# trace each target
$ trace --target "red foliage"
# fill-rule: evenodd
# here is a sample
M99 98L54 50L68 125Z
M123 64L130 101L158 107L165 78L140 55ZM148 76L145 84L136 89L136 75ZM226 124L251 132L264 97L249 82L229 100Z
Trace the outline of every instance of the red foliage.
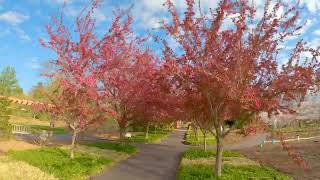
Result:
M92 16L94 11L100 4L100 0L93 0L91 8L84 10L82 14L77 17L75 24L75 30L68 29L63 20L63 15L57 18L53 18L51 24L46 27L49 37L49 41L40 40L43 46L50 49L56 53L57 58L50 61L54 67L55 71L46 74L46 76L53 77L59 82L60 87L59 91L61 91L56 99L52 99L56 111L61 114L65 114L66 112L73 113L76 119L67 119L67 121L72 121L77 122L73 128L78 130L83 129L88 125L100 118L93 117L96 112L93 110L91 106L98 108L102 111L106 112L110 115L115 114L112 110L100 104L96 104L92 105L92 102L98 102L99 92L94 72L94 68L99 58L99 47L102 41L95 36L95 21ZM75 32L79 36L75 38L73 34Z
M46 27L51 40L47 42L42 41L42 45L52 50L57 54L57 58L50 62L55 66L56 71L47 75L56 77L60 83L63 91L67 90L69 94L76 94L80 92L97 103L96 107L112 116L118 123L122 136L129 121L137 117L148 121L158 119L168 119L170 114L176 109L175 105L177 101L172 100L177 96L170 88L166 81L163 81L160 69L157 64L157 58L145 44L147 38L137 37L131 30L132 18L130 14L130 9L126 11L118 10L114 12L115 17L110 28L102 37L98 38L95 34L95 22L91 15L99 5L99 1L94 0L91 7L84 16L79 16L76 21L76 28L75 32L80 38L73 38L70 31L63 23L63 17L53 19L53 25ZM81 103L74 102L82 108ZM67 101L64 97L60 100Z
M280 141L282 146L284 150L288 152L288 154L293 160L293 161L305 170L306 170L306 171L310 169L310 168L307 163L300 154L296 152L293 148L293 146L287 143L286 142L284 138L283 133L280 131L278 131L277 134L280 138Z
M171 47L167 41L163 39L165 64L169 77L174 80L174 87L187 95L189 104L192 113L201 113L208 118L215 128L219 152L221 152L222 140L229 131L223 128L225 120L243 120L243 114L250 115L247 120L255 119L254 114L261 112L266 112L270 114L280 111L291 112L289 107L283 102L294 100L297 92L301 95L300 101L302 101L307 92L313 88L316 82L319 63L316 57L320 55L319 50L307 48L306 43L302 41L298 42L289 59L282 66L278 65L280 60L277 55L282 52L281 45L302 27L298 24L299 12L294 5L289 5L279 1L273 4L268 0L262 18L257 18L256 9L248 0L241 1L223 0L215 11L206 15L202 9L192 0L186 0L187 8L182 19L171 0L167 0L166 5L172 18L168 23L164 23L163 28L166 32L179 46L179 52ZM313 57L301 61L302 52L312 52ZM216 174L220 175L221 158L217 156ZM284 9L283 13L279 16L280 8ZM226 20L231 20L232 24L226 24Z

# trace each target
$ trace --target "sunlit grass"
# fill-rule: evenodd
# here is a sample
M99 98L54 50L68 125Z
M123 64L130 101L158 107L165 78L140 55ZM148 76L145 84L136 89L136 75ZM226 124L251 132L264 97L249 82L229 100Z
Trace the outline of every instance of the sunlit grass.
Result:
M76 180L81 179L85 179L94 174L100 171L109 164L114 161L101 156L84 153L76 153L75 159L71 160L69 156L69 151L61 149L55 148L42 148L40 149L20 151L9 151L8 156L16 160L23 161L31 165L36 167L49 174L51 174L60 179L69 180L69 179Z
M246 158L239 153L231 151L224 151L223 156L222 176L219 178L214 175L213 171L215 160L215 151L209 151L205 152L200 149L190 149L185 152L179 168L178 176L178 180L234 180L261 179L284 180L291 180L291 178L273 169L268 167L262 166L255 162Z
M165 130L159 130L155 131L150 131L148 135L148 139L146 139L145 133L141 133L133 136L130 140L134 142L141 143L155 143L161 141L161 139L162 139L168 136L171 131Z
M195 145L203 145L204 143L204 136L203 134L199 129L198 134L198 141L193 131L189 130L186 135L186 141L188 144ZM216 140L214 136L214 135L210 134L212 133L207 133L206 135L206 139L207 145L212 145L216 144Z
M32 166L25 162L19 161L14 160L6 156L0 156L0 179L3 180L18 180L22 179L29 180L54 180L58 179L54 177L54 176L44 172L39 169L39 168Z

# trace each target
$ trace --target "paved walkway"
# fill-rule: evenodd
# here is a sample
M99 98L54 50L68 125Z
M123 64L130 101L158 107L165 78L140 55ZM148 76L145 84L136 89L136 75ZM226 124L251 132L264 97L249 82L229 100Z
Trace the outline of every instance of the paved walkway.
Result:
M182 130L176 130L159 144L137 144L140 150L140 152L134 155L128 159L121 162L113 167L107 169L98 175L88 179L95 180L176 180L177 171L181 158L182 153L189 147L183 144L183 138L186 131ZM261 144L262 141L266 139L267 135L266 133L264 134L258 134L238 143L230 145L225 145L224 149L233 150L238 150L250 148ZM61 136L56 136L54 140L63 143L70 143L70 135L63 135ZM98 141L103 141L102 139L94 138L90 137L86 137L85 140ZM30 140L33 137L23 136L21 138ZM215 146L209 146L208 149L215 149Z
M140 152L126 160L120 163L115 166L108 169L97 176L89 179L96 180L176 180L177 168L180 162L182 153L188 147L182 144L183 137L186 131L176 130L159 144L139 145Z
M230 150L239 150L243 149L252 148L252 147L260 145L261 143L267 139L268 133L260 133L253 136L252 136L248 138L243 141L241 141L237 143L229 145L225 145L225 149Z

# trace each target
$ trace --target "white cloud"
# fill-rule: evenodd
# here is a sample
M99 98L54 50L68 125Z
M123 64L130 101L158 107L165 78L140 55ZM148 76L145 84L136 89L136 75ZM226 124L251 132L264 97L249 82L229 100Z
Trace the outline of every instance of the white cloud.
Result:
M142 4L146 9L146 11L154 11L165 10L164 6L163 5L165 1L163 0L140 0L142 1L138 1L136 5Z
M31 41L31 39L29 35L22 29L16 26L12 27L8 27L4 29L0 30L0 38L10 36L14 36L18 38L23 41Z
M14 30L17 34L20 39L24 41L31 41L31 39L29 35L22 29L17 27L15 27Z
M306 7L307 10L312 13L319 13L320 7L320 1L318 0L301 0L300 3L301 6ZM254 4L258 7L263 7L266 1L264 0L253 0ZM297 3L297 0L284 0L285 3L292 4ZM274 4L275 0L273 2Z
M314 17L314 19L308 19L305 21L305 25L299 30L295 33L297 34L301 34L298 36L297 35L295 36L290 37L290 40L298 38L300 36L302 36L306 34L310 29L313 25L317 23L317 21ZM299 22L298 20L298 24L299 24L303 23L301 19Z
M72 0L48 0L48 2L51 2L59 4L64 4L64 3L68 4L74 1Z
M80 8L79 8L72 6L69 6L65 7L64 13L68 16L75 17L79 15L82 9Z
M39 58L35 57L33 57L29 59L31 60L24 65L28 68L31 68L33 70L41 70L43 67L39 61Z
M64 12L66 15L71 17L74 18L78 16L79 16L82 11L84 7L80 7L73 5L68 5L67 7L66 5ZM96 20L97 23L100 23L106 21L107 19L106 15L99 9L96 9L94 12L93 16Z
M136 0L136 4L135 4L133 12L133 16L138 22L138 24L141 28L146 29L159 28L160 26L160 22L164 20L167 20L166 16L167 14L167 7L163 6L163 4L167 1L165 0ZM201 0L201 6L203 10L204 8L204 13L208 12L209 8L215 9L218 5L219 1L211 0ZM179 12L183 12L183 11L186 7L186 1L184 0L172 0L173 3L176 7Z
M303 0L302 3L302 4L306 6L308 10L312 13L319 13L320 11L320 1L318 0Z
M320 36L320 29L316 30L312 33L318 36Z
M93 16L96 20L97 23L103 22L107 20L106 16L103 14L101 10L97 9L94 13Z
M22 23L29 19L29 16L21 14L21 13L13 11L9 11L5 12L1 14L0 15L0 21L3 21L12 25L17 25Z
M314 39L310 42L310 46L313 48L315 48L319 47L320 43L320 38L316 38Z

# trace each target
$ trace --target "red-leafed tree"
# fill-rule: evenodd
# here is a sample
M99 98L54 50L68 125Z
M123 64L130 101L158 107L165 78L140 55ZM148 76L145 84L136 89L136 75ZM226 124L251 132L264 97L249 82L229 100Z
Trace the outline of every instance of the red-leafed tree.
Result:
M137 59L139 62L135 68L137 70L135 76L134 84L133 88L136 89L132 103L133 113L135 120L145 125L146 129L146 134L145 138L148 139L148 133L150 124L169 124L173 122L177 119L183 119L183 114L184 114L181 110L181 103L183 102L178 95L177 92L171 89L171 84L169 80L163 78L165 71L163 71L155 64L156 62L154 56L146 55L146 54ZM141 63L145 65L141 66ZM147 63L150 66L146 66ZM152 58L151 60L148 58Z
M65 85L61 84L61 88L59 89L60 93L54 101L54 106L53 110L59 119L63 120L69 127L73 132L72 140L71 145L71 151L70 158L73 159L74 157L74 151L77 135L82 132L85 131L88 126L97 122L102 122L107 119L106 112L102 111L97 102L97 101L88 96L86 91L80 89L76 90L72 87L69 87Z
M120 139L123 139L126 129L130 122L139 116L141 117L137 111L147 104L152 103L159 98L159 94L153 92L154 90L153 86L155 82L153 82L153 77L157 71L156 62L156 58L148 48L143 48L145 45L146 38L137 37L131 30L132 18L129 11L122 11L120 10L116 12L116 16L110 29L109 28L109 33L104 36L100 50L100 54L99 65L96 69L96 79L99 84L100 100L103 101L109 102L110 107L116 112L115 118L118 123L120 134ZM148 112L144 112L145 115L154 111L151 106Z
M75 157L73 151L77 134L83 131L91 124L97 121L105 121L107 115L112 116L114 115L113 111L106 106L108 102L104 102L104 104L99 104L99 89L95 77L95 68L99 59L100 47L102 39L97 38L95 32L96 28L93 16L94 11L100 4L100 0L93 0L90 9L84 9L80 15L76 19L74 29L68 28L65 24L63 15L57 18L53 18L51 24L46 27L47 32L49 36L49 40L40 40L43 46L50 49L56 54L56 58L50 61L53 66L53 71L44 75L46 76L53 77L59 84L59 93L51 100L56 112L62 119L66 121L69 126L73 131L73 134L71 150L71 158Z
M230 0L222 0L216 10L205 13L201 6L192 0L186 0L187 9L181 16L171 0L167 0L166 5L171 16L171 21L164 23L163 27L169 36L179 45L177 49L172 49L167 41L163 41L165 64L169 78L175 79L174 87L179 87L181 92L190 91L199 95L195 97L201 104L192 104L196 108L204 104L205 108L201 112L206 115L213 125L217 142L217 152L214 171L216 176L221 176L221 170L223 146L223 140L231 128L226 128L225 122L229 120L240 120L242 115L246 115L249 120L255 117L254 114L261 112L267 112L271 114L277 110L286 111L290 109L282 102L292 100L297 89L303 96L311 89L315 82L315 73L318 67L317 55L319 50L308 48L302 40L298 42L289 59L281 66L277 55L283 51L282 45L301 28L297 21L300 16L297 9L298 5L289 5L279 1L272 3L268 0L265 5L262 17L260 19L253 4L247 0L236 1ZM302 54L306 51L312 52L313 57L300 61Z
M120 133L120 138L123 139L128 123L133 120L135 110L139 103L139 99L143 99L143 97L148 91L142 83L148 84L150 78L155 71L157 71L154 57L148 48L143 48L147 38L138 38L131 30L132 18L129 11L118 10L114 12L115 17L108 31L99 38L95 34L96 27L94 18L92 18L92 14L99 5L101 1L93 0L92 7L76 19L75 33L73 33L64 25L63 18L53 19L53 25L48 26L47 31L51 40L41 43L46 47L54 51L58 57L50 62L55 66L54 73L47 75L51 76L60 77L59 81L63 81L60 86L67 87L68 91L74 90L75 93L79 91L84 92L98 103L98 108L112 115L114 119L118 122Z

